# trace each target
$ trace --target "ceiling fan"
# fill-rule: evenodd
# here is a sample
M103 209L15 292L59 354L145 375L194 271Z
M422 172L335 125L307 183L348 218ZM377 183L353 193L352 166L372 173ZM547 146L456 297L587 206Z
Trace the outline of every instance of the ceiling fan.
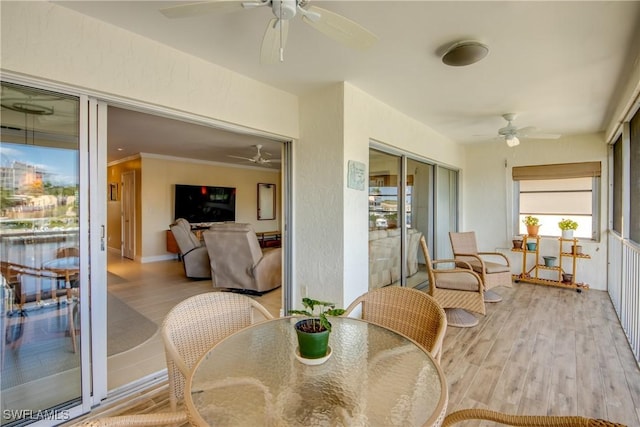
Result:
M325 9L309 5L309 0L274 0L240 1L216 0L211 1L181 5L161 9L160 12L168 18L184 18L209 13L226 13L244 9L248 9L266 6L270 7L275 18L271 19L267 26L262 42L261 53L261 63L268 64L284 60L284 49L287 40L289 21L298 15L302 15L302 20L320 32L349 47L363 50L373 45L378 38L364 27L345 17Z
M264 154L261 150L263 146L260 144L254 146L257 150L256 154L252 157L244 157L240 156L228 155L228 157L240 159L248 161L264 166L270 167L270 163L277 163L281 161L278 159L270 159L267 157L271 157L271 154L264 152Z
M503 127L498 130L498 137L504 138L505 141L509 147L514 147L520 144L520 138L549 139L557 139L562 135L556 134L550 134L538 133L535 127L530 127L518 128L512 124L516 117L516 113L506 113L501 116L507 121L507 126Z

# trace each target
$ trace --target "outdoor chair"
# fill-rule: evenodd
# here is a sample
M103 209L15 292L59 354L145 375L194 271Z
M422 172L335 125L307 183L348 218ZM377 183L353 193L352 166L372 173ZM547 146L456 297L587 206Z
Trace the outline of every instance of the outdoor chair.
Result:
M491 289L499 286L512 287L512 275L508 258L503 254L496 252L482 252L478 251L475 232L450 232L449 234L455 261L464 261L471 265L474 271L480 275L484 288L484 298L485 302L498 302L502 300L502 297Z
M412 288L388 286L367 292L359 297L350 304L345 311L344 316L351 314L361 304L361 318L368 321L401 333L414 340L435 358L440 363L442 347L447 325L446 314L434 298L425 293Z
M543 427L627 427L624 425L604 420L577 416L546 416L524 415L512 415L484 409L464 409L447 414L441 427L447 427L468 420L486 420L510 426Z
M186 411L177 411L175 412L153 413L145 414L123 415L98 418L85 421L77 424L80 427L123 427L150 426L154 427L168 425L185 425L188 420Z
M183 400L186 379L197 360L216 343L227 336L250 325L273 317L263 306L249 296L226 292L209 292L190 297L173 307L164 319L161 330L165 351L166 361L168 370L170 403L172 410L176 410L178 402Z
M207 249L197 236L191 231L191 226L187 220L183 218L178 218L175 223L170 225L170 229L174 237L179 248L186 276L193 279L207 279L211 277L210 264L209 257Z
M429 280L429 293L440 305L445 310L448 326L461 327L470 327L475 326L480 322L470 311L485 315L486 313L483 295L483 286L480 276L472 270L470 265L458 260L458 267L450 269L435 268L435 265L443 263L456 264L456 261L451 259L437 260L432 261L429 252L424 235L420 239L420 244L424 257ZM467 265L466 269L459 267L462 263Z

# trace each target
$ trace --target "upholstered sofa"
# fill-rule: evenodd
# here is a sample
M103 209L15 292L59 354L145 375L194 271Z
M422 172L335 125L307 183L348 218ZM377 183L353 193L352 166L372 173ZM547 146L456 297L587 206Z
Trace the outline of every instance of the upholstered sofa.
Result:
M400 279L400 238L401 230L397 228L392 229L378 230L370 230L369 235L369 288L372 289L388 285ZM407 262L407 276L413 276L418 270L418 255L419 243L422 233L413 229L408 229Z

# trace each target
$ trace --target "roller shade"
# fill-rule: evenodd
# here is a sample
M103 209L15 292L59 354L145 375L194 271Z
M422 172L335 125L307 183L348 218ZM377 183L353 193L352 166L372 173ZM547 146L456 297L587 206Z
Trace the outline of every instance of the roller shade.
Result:
M522 166L512 168L512 177L514 181L525 180L561 179L588 177L601 177L601 162L583 162L581 163L571 163L544 165Z

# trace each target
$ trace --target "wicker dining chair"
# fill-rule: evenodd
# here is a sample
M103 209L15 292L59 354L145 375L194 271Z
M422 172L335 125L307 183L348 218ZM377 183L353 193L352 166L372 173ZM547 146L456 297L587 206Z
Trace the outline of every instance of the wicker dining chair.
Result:
M346 308L344 316L349 316L360 304L362 309L361 315L362 319L396 331L414 340L435 358L440 363L442 347L447 325L446 314L434 298L425 293L412 288L389 286L367 292L356 299Z
M177 426L188 425L188 419L186 411L171 412L125 415L113 416L109 416L87 420L75 425L79 427L134 427L151 426L155 427L164 426Z
M484 286L484 298L485 302L498 302L502 300L501 296L491 289L498 286L512 287L512 276L509 259L504 254L497 252L484 252L478 251L476 236L475 232L471 231L467 232L450 232L449 235L454 257L457 261L464 261L470 264L474 270L480 275Z
M165 351L169 382L169 394L171 407L175 412L178 402L183 401L186 378L199 358L217 342L229 335L254 323L274 317L263 306L253 299L247 296L228 292L209 292L190 297L173 307L164 320L161 328Z
M524 415L512 415L490 410L482 409L463 409L451 413L446 416L441 427L447 427L464 421L473 420L477 421L482 420L491 421L505 425L511 426L536 427L628 427L625 425L604 420L577 416L546 416Z
M429 293L440 305L446 312L448 326L461 327L470 327L475 326L480 322L470 311L483 315L486 315L482 281L479 275L472 270L470 265L459 260L457 265L466 264L466 268L457 267L448 269L435 268L437 264L456 264L456 260L449 259L437 260L432 261L429 252L424 235L419 239L424 258L429 280Z

